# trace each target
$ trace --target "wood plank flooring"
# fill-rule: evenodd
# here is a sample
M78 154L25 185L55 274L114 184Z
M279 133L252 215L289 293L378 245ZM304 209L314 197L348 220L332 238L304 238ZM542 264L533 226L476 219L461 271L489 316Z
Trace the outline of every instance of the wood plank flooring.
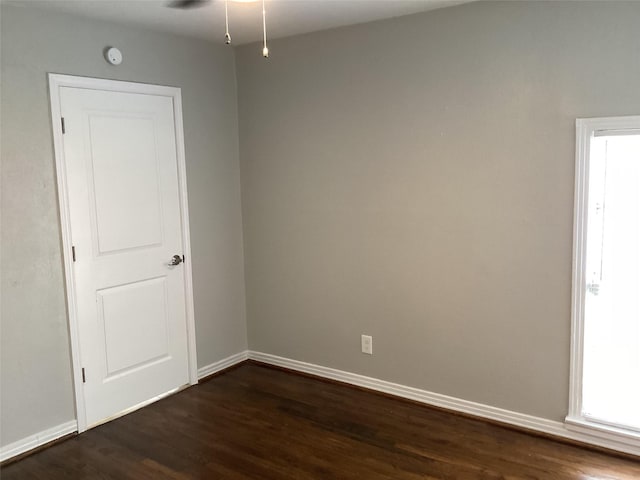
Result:
M640 463L560 443L381 395L248 363L204 383L6 466L0 473L2 480L56 479L323 479L457 479L552 479L557 480L640 479Z

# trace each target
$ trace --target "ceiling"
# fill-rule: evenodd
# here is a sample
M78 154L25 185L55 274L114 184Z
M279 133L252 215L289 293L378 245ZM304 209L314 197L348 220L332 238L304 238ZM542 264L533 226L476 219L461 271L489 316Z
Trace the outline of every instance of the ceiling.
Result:
M202 7L185 10L178 10L166 7L169 1L159 0L1 0L6 4L43 8L94 18L138 25L157 30L167 31L183 35L224 42L224 0L212 0ZM276 38L405 15L468 2L472 0L266 0L268 38ZM236 46L262 39L261 2L243 3L229 0L230 33Z

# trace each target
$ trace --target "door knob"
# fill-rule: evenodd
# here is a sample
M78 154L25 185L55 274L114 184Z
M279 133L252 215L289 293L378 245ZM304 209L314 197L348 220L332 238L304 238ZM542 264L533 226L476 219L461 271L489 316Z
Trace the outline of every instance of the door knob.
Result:
M172 266L176 266L183 262L181 255L174 255L172 258L171 262L167 265Z

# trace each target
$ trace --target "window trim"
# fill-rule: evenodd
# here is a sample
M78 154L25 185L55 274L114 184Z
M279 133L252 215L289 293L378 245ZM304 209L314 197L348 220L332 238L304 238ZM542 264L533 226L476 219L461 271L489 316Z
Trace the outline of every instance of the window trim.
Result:
M567 429L613 440L640 447L640 433L593 420L582 415L583 352L584 336L584 310L586 290L586 253L587 221L589 190L589 176L590 142L593 137L605 135L609 132L615 136L640 129L640 116L623 116L619 117L585 118L576 120L576 150L574 204L573 264L572 277L572 312L569 403L568 414L565 419Z

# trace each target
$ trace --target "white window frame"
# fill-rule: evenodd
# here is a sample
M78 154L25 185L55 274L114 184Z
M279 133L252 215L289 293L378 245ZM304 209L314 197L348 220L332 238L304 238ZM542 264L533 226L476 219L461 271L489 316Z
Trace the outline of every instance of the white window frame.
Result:
M576 119L576 154L575 177L574 223L572 293L572 320L569 403L568 415L565 420L567 429L600 438L606 441L617 442L640 449L640 433L591 420L582 415L584 320L584 311L587 281L586 262L588 201L589 197L589 168L591 139L597 136L623 134L633 131L640 131L640 116L624 116L580 119Z

